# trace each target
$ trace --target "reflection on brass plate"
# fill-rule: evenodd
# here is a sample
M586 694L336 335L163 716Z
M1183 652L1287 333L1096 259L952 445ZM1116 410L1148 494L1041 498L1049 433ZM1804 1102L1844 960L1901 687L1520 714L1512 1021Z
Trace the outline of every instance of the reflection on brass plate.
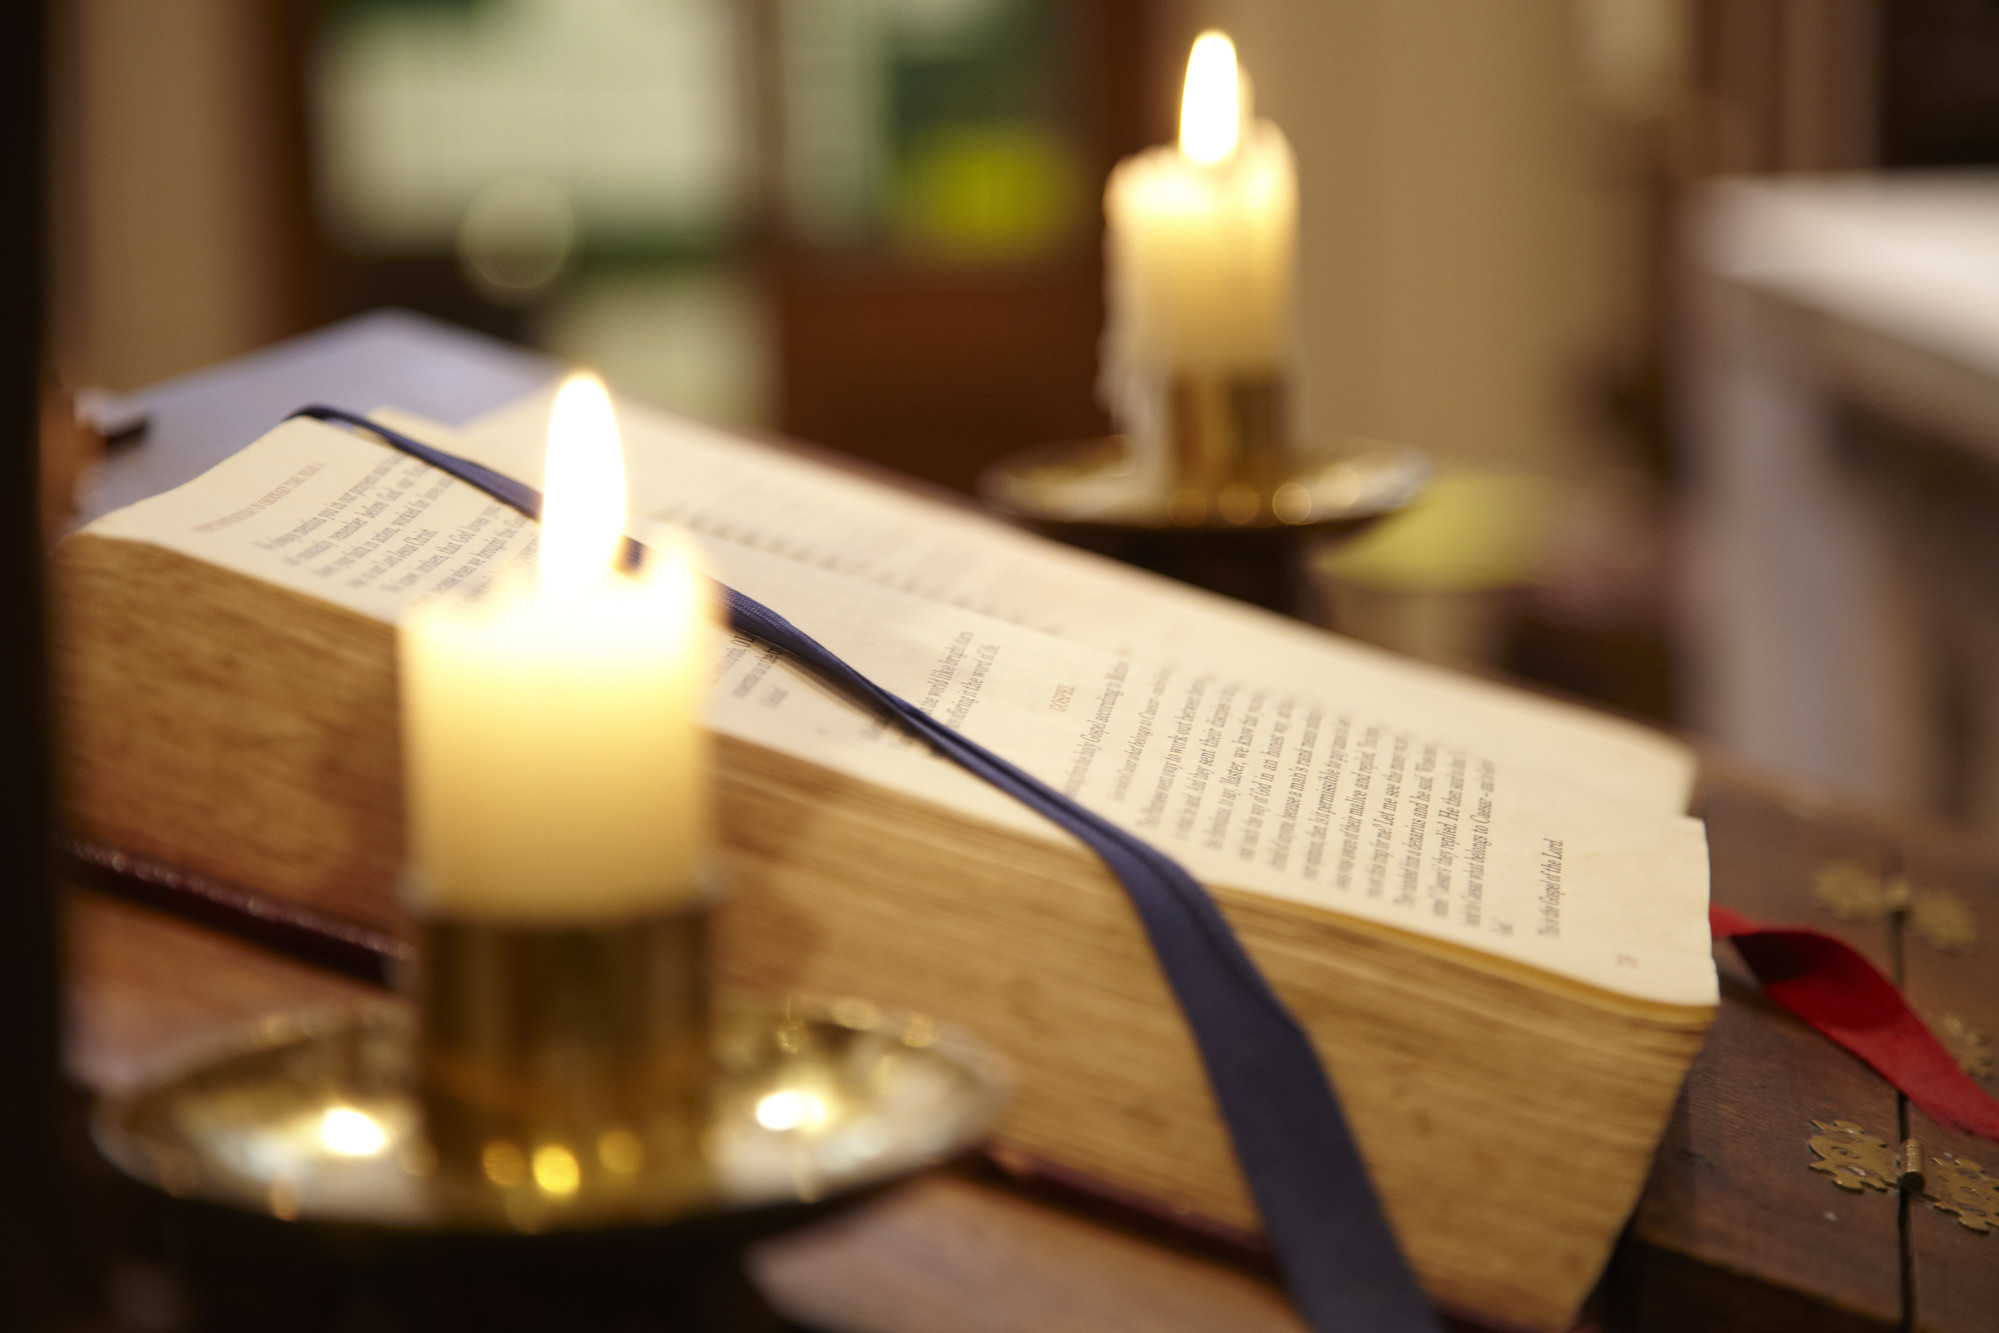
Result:
M1906 1181L1909 1195L1955 1217L1964 1228L1983 1234L1999 1228L1999 1180L1985 1172L1978 1163L1946 1151L1929 1156L1927 1167L1919 1173L1906 1170L1896 1150L1852 1121L1811 1122L1819 1132L1808 1143L1819 1159L1810 1163L1811 1169L1825 1174L1840 1188L1857 1193L1868 1190L1886 1193L1897 1191L1899 1181ZM1913 1139L1903 1146L1912 1153L1919 1152Z
M1963 901L1949 891L1916 886L1904 875L1889 880L1856 861L1844 860L1822 864L1814 876L1813 897L1837 918L1848 921L1877 921L1897 911L1907 911L1909 924L1918 937L1942 952L1967 953L1975 948L1978 936L1975 916Z
M1955 1013L1944 1013L1933 1025L1936 1034L1959 1067L1972 1078L1989 1081L1993 1071L1990 1042L1986 1035Z
M1869 1189L1886 1192L1893 1188L1899 1169L1895 1151L1881 1140L1868 1135L1854 1122L1839 1120L1832 1122L1811 1122L1822 1132L1809 1140L1809 1145L1820 1159L1811 1163L1811 1169L1824 1173L1839 1187L1854 1192Z

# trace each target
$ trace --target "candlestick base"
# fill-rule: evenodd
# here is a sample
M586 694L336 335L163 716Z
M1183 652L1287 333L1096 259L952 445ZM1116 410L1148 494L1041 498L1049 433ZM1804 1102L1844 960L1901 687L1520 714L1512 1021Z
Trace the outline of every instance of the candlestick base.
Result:
M521 1229L618 1218L650 1198L700 1193L710 1168L700 1140L711 1116L712 1070L709 1047L708 904L704 900L672 912L596 925L525 925L431 918L420 923L417 1088L425 1135L435 1160L430 1187L442 1193L494 1196Z
M1180 436L1188 466L1172 476L1147 475L1126 436L1112 436L1040 446L1005 457L988 466L979 477L978 495L994 511L1024 522L1076 530L1192 532L1307 531L1337 536L1406 506L1427 486L1431 470L1426 454L1414 448L1354 437L1333 441L1329 446L1280 455L1274 448L1256 447L1241 470L1224 471L1208 454L1221 451L1205 444L1221 427L1205 434L1193 429ZM1253 413L1250 394L1237 394L1235 407L1228 406L1230 395L1202 395L1189 390L1187 414L1214 423Z
M1253 384L1185 390L1175 416L1195 424L1175 430L1181 456L1178 474L1143 467L1131 442L1120 436L1042 446L1003 458L982 472L977 492L990 509L1055 539L1305 619L1318 619L1314 588L1303 567L1308 550L1354 535L1412 502L1429 482L1430 464L1421 450L1353 437L1314 449L1278 451ZM1225 473L1214 459L1225 452L1236 460ZM1217 436L1235 441L1226 450Z
M1200 521L1209 502L1236 487L1245 487L1263 501L1288 479L1286 449L1284 380L1274 372L1257 375L1177 375L1168 383L1166 420L1171 453L1172 489L1168 510L1182 521Z
M514 1187L440 1188L441 1155L425 1140L419 1028L400 1006L266 1021L176 1069L97 1104L92 1133L102 1153L128 1175L171 1194L269 1218L396 1233L649 1232L742 1237L793 1226L957 1155L979 1143L997 1116L1006 1079L997 1060L970 1039L920 1016L886 1011L861 1001L722 1004L711 1028L712 1077L703 1117L692 1129L704 1170L635 1172L613 1208L522 1207ZM559 1196L568 1178L561 1163L541 1167L525 1148L521 1187Z

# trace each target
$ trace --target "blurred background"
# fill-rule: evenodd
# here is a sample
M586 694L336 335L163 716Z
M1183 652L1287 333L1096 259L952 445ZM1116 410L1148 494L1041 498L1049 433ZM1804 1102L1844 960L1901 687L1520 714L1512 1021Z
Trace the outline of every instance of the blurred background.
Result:
M1999 175L1999 26L1991 0L523 0L77 0L58 8L57 374L67 389L133 389L383 304L406 307L594 365L621 389L714 422L813 441L959 491L1003 453L1108 429L1095 389L1102 303L1102 184L1117 158L1172 137L1188 43L1205 26L1233 33L1262 113L1291 136L1301 174L1300 431L1416 444L1438 461L1440 478L1419 508L1317 561L1333 626L1401 652L1526 681L1691 731L1761 764L1858 796L1999 828L1999 485Z

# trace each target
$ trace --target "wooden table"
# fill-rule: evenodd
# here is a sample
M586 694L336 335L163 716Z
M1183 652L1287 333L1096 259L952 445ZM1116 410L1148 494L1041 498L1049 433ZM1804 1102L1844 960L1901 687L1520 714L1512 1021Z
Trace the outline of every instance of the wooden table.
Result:
M1931 1207L1885 1195L1845 1193L1810 1168L1812 1121L1851 1120L1887 1141L1902 1137L1902 1121L1929 1146L1999 1165L1999 1147L1939 1131L1862 1065L1771 1006L1724 949L1724 1005L1712 1040L1694 1067L1645 1194L1590 1319L1610 1329L1986 1329L1999 1311L1999 1235L1977 1235ZM1024 1189L971 1167L931 1177L847 1218L757 1249L751 1266L770 1303L799 1326L856 1333L946 1330L1275 1330L1300 1328L1258 1257ZM1950 1016L1983 1035L1999 1031L1999 847L1945 830L1876 816L1709 763L1698 807L1708 821L1716 899L1763 919L1800 922L1836 932L1902 981L1918 1009L1936 1025ZM369 967L368 941L327 941L317 922L260 920L250 903L208 903L110 880L125 899L81 888L71 896L71 1069L90 1088L117 1088L154 1062L264 1014L378 997L380 989L348 973ZM115 454L97 490L100 507L186 479L294 407L312 400L373 404L369 366L394 361L418 411L456 422L537 385L552 371L545 362L407 317L372 318L265 355L248 410L237 366L110 405L152 417L146 444ZM1939 951L1906 915L1847 921L1832 914L1813 893L1822 870L1844 862L1846 883L1910 875L1919 904L1950 893L1981 938L1966 952ZM204 411L204 389L222 392L240 407L229 421ZM442 358L434 379L410 374L425 355ZM179 914L133 905L134 892Z
M1927 1147L1999 1166L1999 1145L1941 1129L1866 1067L1767 1001L1728 947L1718 949L1724 1001L1710 1039L1694 1066L1607 1284L1607 1321L1619 1328L1880 1329L1975 1330L1999 1326L1999 1234L1980 1235L1927 1205L1873 1192L1847 1193L1810 1169L1812 1121L1847 1120L1890 1143L1912 1134ZM1952 1019L1985 1039L1999 1029L1999 849L1990 840L1905 818L1892 818L1711 762L1696 807L1708 823L1714 899L1761 920L1809 925L1841 937L1901 984L1916 1009L1936 1030ZM1845 867L1848 885L1909 877L1919 912L1842 920L1820 880L1830 867ZM1943 932L1924 922L1921 903L1935 910L1946 898L1964 911L1977 941L1939 948Z

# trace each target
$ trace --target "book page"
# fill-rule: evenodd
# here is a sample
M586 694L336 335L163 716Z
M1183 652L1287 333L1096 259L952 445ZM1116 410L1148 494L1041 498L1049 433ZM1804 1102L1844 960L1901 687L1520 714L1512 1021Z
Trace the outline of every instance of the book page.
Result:
M422 598L448 592L476 596L504 571L528 565L537 547L538 527L533 521L473 488L367 436L297 417L285 422L244 450L179 488L105 515L81 530L96 535L148 541L389 622Z
M792 599L791 620L875 680L1061 791L1175 856L1202 882L1270 894L1489 953L1610 991L1673 1005L1712 1005L1716 986L1707 921L1707 852L1701 822L1608 802L1416 722L1266 679L1252 662L1230 670L1096 648L910 594L874 587L741 546L715 550L718 576L758 600ZM1053 829L1016 802L880 726L759 645L739 638L722 666L712 718L718 729L997 823L1053 835Z
M1698 822L1584 793L1468 734L1383 705L1331 678L1300 683L1250 655L1227 665L1197 654L1107 649L744 541L711 536L703 544L719 578L774 606L880 683L1182 860L1204 882L1283 897L1512 960L1612 992L1675 1005L1712 1004L1715 984L1706 930L1706 853ZM476 590L532 557L536 527L469 487L345 429L302 420L288 423L189 485L97 520L85 532L162 545L386 621L430 594ZM759 644L718 629L709 722L718 730L993 823L1060 840L1065 836L1030 811L882 724Z
M1026 534L995 520L620 399L633 515L679 523L713 542L748 547L1111 651L1140 652L1219 667L1253 661L1261 678L1293 688L1337 693L1357 707L1422 721L1426 727L1662 813L1684 812L1696 769L1688 748L1650 729L1391 655L1281 616ZM505 473L539 482L550 395L539 394L466 426L450 446Z

